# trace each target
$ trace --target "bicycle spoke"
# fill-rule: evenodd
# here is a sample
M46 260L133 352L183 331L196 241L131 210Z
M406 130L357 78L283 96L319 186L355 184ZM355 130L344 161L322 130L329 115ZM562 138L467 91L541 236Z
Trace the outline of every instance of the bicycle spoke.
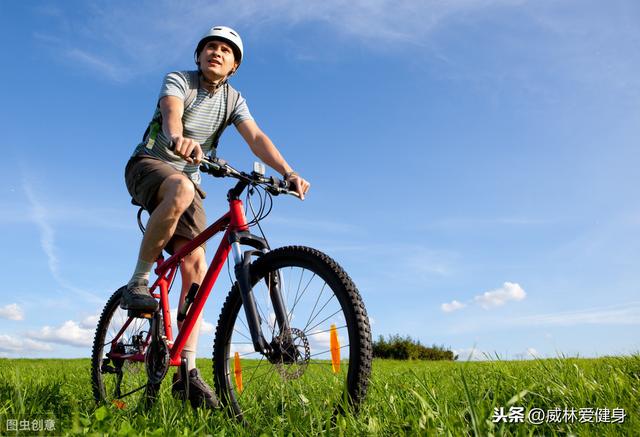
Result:
M305 330L305 335L308 337L321 334L326 333L331 331L331 328L328 329L319 331L315 331L310 333L307 333ZM347 328L347 325L343 325L341 326L337 326L336 329L338 330L342 329Z
M316 274L314 273L312 277L309 281L305 287L303 291L298 299L299 300L295 300L292 308L290 312L290 315L294 313L293 312L295 309L299 301L305 293L312 280L315 278Z
M234 333L235 332L246 339L250 341L252 342L249 344L253 344L252 339L248 336L242 333L236 329L234 329Z
M331 351L331 349L329 349L324 351L311 354L310 357L321 355L326 353L330 353ZM349 347L349 344L345 344L347 345L340 346L339 349L343 349Z
M138 400L145 400L145 405L150 405L155 398L156 392L152 390L141 392L147 385L147 376L144 364L138 361L133 361L133 357L143 354L149 343L151 335L151 321L144 318L133 318L128 316L128 311L119 308L121 292L119 289L109 300L99 320L93 347L92 358L92 378L94 390L94 398L98 401L114 402L125 397L132 397ZM115 407L124 408L129 404L133 406L132 402L117 402Z
M326 283L324 283L316 300L312 309L310 313L310 318L312 316L323 293L326 285ZM308 326L310 322L309 319L305 325L305 328L302 330L305 331Z
M324 304L320 309L317 314L312 318L314 319L309 320L303 329L303 331L306 331L310 323L312 323L321 313L324 308L328 305L331 300L335 298L335 295L332 294L330 297ZM341 310L342 309L338 310L341 311Z
M300 278L298 282L298 286L296 290L296 294L294 298L294 302L292 307L289 313L288 318L290 319L294 309L298 300L298 296L300 291L302 280L304 274L304 270L301 269Z
M239 320L243 325L247 331L248 332L250 332L250 330L246 323L245 322L242 318L239 318Z
M249 352L243 353L241 355L239 352L238 356L242 358L250 355L261 355L257 352L253 351Z
M341 305L359 304L357 291L348 278L332 260L312 249L301 247L290 247L271 251L258 259L252 267L253 284L258 314L261 318L260 328L270 346L268 357L247 349L251 343L247 343L245 311L240 293L236 287L225 303L221 317L229 334L219 336L226 342L221 345L216 338L216 351L224 350L221 361L216 361L215 369L223 390L231 393L230 400L233 411L247 420L256 420L262 415L276 412L295 417L307 414L311 408L322 408L342 402L345 393L362 393L366 388L368 364L365 360L350 360L349 354L361 354L362 337L366 340L366 319ZM284 332L276 314L276 293L280 294L290 331ZM356 394L349 402L358 403L363 396ZM353 343L350 333L356 333L358 344Z
M329 319L342 311L343 310L339 309L338 310L320 322L315 325L311 328L308 328L308 330L312 330L316 327L320 325Z

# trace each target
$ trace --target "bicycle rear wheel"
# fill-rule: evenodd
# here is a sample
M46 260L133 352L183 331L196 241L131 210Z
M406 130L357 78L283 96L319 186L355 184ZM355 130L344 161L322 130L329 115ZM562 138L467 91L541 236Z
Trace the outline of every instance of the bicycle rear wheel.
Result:
M145 407L150 407L156 399L160 384L149 384L145 362L129 359L135 354L145 354L151 341L152 319L128 317L128 311L119 307L122 294L125 287L121 287L110 298L104 308L95 333L92 355L91 373L94 399L98 403L111 403L122 409L132 407L136 407L142 403Z
M274 347L289 352L270 356L265 356L254 351L238 285L233 286L221 311L215 338L213 362L216 385L220 399L240 419L247 419L253 415L285 413L293 417L319 409L336 412L346 409L356 412L366 393L371 369L372 351L370 327L366 311L358 290L343 269L331 258L317 250L305 247L292 246L274 250L256 260L251 267L251 281L265 339ZM284 300L289 322L289 332L282 332L278 325L270 296L276 282L280 284L280 292Z

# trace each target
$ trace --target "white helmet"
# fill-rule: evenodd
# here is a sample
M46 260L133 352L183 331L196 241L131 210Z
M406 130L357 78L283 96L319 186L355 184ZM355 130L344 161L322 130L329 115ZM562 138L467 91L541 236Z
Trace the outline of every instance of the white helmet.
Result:
M198 58L206 43L211 40L222 40L230 44L233 50L235 58L239 65L243 58L243 43L238 33L234 30L225 26L214 26L204 35L202 37L198 44L194 53L196 64L198 63Z

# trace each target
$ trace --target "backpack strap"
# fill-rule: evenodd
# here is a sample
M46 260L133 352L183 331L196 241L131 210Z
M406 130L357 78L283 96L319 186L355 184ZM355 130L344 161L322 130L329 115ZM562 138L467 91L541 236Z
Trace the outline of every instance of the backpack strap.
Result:
M215 157L217 147L221 136L226 127L231 123L230 119L240 97L240 93L227 83L224 84L226 96L225 107L225 114L224 119L214 135L212 143L212 148L211 155ZM162 116L158 104L156 111L143 136L143 141L146 141L146 148L152 149L155 143L156 138L161 128L162 122ZM185 110L193 104L197 96L199 85L199 71L189 71L189 88L185 96L184 105Z
M216 152L219 142L221 136L226 127L231 124L231 116L237 104L240 97L240 93L227 83L223 86L225 86L226 97L225 108L225 117L223 121L216 132L214 138L212 142L212 149L211 153L212 157L215 157Z
M190 107L195 100L196 99L199 87L199 71L189 71L190 80L189 81L189 88L185 96L184 103L184 110Z
M161 113L158 104L156 108L156 111L143 136L143 142L146 142L146 149L153 149L157 135L161 129L162 121ZM199 87L199 71L189 71L188 82L189 87L186 92L183 106L185 111L196 100Z

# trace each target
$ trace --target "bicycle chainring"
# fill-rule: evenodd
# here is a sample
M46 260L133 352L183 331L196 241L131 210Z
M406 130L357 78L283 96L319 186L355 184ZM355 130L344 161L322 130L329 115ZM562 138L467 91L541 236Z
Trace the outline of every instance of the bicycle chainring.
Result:
M150 343L145 355L145 362L148 381L151 384L160 384L167 373L170 365L169 347L165 339L161 337L156 339Z

